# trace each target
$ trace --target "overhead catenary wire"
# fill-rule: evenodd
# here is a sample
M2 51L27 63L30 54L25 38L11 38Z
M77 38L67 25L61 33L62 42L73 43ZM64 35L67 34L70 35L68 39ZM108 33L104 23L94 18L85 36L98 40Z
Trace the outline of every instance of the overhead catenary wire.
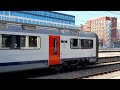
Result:
M120 15L120 13L119 13L112 11L105 11L107 12L118 15Z

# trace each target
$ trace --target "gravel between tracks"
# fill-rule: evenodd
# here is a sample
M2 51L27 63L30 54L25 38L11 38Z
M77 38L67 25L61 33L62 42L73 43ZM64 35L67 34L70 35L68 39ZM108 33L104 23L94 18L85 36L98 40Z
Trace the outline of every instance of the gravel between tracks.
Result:
M36 78L33 78L33 79L73 79L79 77L90 75L92 74L92 75L101 72L109 71L109 70L116 70L116 69L120 69L120 64L115 64L116 65L104 66L104 67L96 67L96 68L83 69L83 70L73 71L73 72L67 72L67 73L63 73L63 74L57 74L57 75L49 75L49 76L44 76L44 77L36 77ZM31 79L32 79L32 78Z
M113 61L120 61L120 56L116 56L114 57L106 57L102 58L104 57L100 58L99 57L98 63L101 63Z
M74 69L67 70L67 72L58 73L54 73L53 71L50 71L46 69L44 69L38 70L40 69L36 70L30 70L16 73L10 74L0 75L4 78L29 78L33 79L31 78L36 79L71 79L81 76L87 75L91 73L96 73L97 69L94 69L97 67L94 67L92 68L78 69L74 71ZM100 63L114 61L120 61L120 57L114 57L108 58L109 57L105 58L99 59L97 63ZM105 69L99 70L98 68L98 72L103 70ZM107 69L110 70L110 69L111 68ZM99 68L101 68L100 66ZM51 73L53 72L53 74Z
M117 72L114 72L106 74L95 76L90 77L88 78L84 78L87 79L115 79L115 77L120 76L120 71L115 71ZM116 78L116 79L120 79L120 78Z

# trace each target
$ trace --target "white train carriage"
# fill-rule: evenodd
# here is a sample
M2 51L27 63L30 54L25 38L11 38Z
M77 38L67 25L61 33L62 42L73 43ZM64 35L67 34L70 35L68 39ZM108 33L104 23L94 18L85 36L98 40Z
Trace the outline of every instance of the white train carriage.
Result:
M98 59L98 39L96 34L90 32L78 31L80 32L73 30L75 31L69 30L61 30L55 29L55 28L50 30L42 28L39 28L39 26L36 27L36 29L32 30L33 29L29 30L28 31L29 27L26 31L26 27L23 25L15 23L7 23L7 28L3 23L3 28L0 28L0 73L14 71L24 70L41 68L56 67L67 66L71 65L75 65L80 66L81 64L81 62L96 62Z

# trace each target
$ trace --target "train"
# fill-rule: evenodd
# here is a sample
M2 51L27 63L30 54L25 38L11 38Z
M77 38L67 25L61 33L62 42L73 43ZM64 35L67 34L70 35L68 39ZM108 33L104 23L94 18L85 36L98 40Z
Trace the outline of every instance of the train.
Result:
M80 30L75 30L77 29L72 30L66 29L67 30L62 29L60 30L56 28L52 28L46 27L48 28L42 28L41 26L37 25L28 24L11 22L2 22L4 21L0 22L0 73L12 72L16 71L27 70L42 68L55 68L56 70L60 70L61 68L66 67L75 66L79 68L80 67L88 63L93 63L98 61L98 37L95 33L91 32L87 32Z

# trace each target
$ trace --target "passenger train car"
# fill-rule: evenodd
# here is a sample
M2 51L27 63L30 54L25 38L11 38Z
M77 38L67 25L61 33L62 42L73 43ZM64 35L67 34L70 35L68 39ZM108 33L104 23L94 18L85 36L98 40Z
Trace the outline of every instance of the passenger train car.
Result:
M74 30L60 30L55 28L51 29L40 28L40 26L36 26L35 30L34 28L33 30L32 25L23 24L19 23L1 22L0 25L0 73L7 72L23 70L35 69L40 68L49 68L53 67L57 69L61 69L59 68L64 67L75 65L78 67L80 67L81 66L83 62L97 62L98 60L98 38L96 34L91 32L78 31ZM30 28L27 26L31 26Z

